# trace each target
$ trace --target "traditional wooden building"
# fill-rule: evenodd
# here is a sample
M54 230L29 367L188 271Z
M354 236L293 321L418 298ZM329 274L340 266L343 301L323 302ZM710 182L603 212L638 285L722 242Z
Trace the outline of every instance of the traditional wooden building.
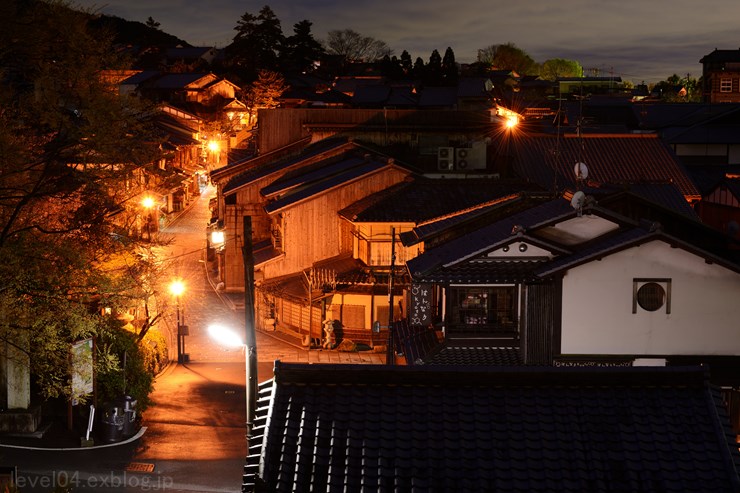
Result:
M668 365L689 361L711 365L716 381L731 387L740 386L735 370L740 367L740 347L737 343L732 302L740 293L740 268L732 239L696 221L652 203L653 215L646 221L640 213L648 203L634 194L597 200L581 193L551 200L538 200L518 212L491 222L488 226L439 244L406 263L413 283L427 292L433 325L444 331L447 346L506 348L520 363L546 365L596 364L629 365L645 363ZM439 361L445 357L444 351L434 356Z

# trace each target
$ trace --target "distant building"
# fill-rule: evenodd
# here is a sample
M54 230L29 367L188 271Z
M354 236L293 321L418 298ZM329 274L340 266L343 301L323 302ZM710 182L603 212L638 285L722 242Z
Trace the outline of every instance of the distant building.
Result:
M715 49L714 51L700 59L703 66L702 76L703 84L703 101L713 103L735 103L740 102L740 49L736 50L721 50Z

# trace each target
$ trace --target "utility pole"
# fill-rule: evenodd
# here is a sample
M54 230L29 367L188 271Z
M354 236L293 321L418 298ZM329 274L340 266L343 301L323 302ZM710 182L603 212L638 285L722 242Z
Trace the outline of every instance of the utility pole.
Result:
M395 259L395 228L391 226L391 259L388 288L389 292L388 296L389 300L388 340L387 345L386 364L391 366L395 364L395 354L393 340L394 303L393 290Z
M251 438L256 409L257 389L257 356L255 322L254 293L254 265L251 216L243 216L243 245L242 250L244 267L245 311L245 346L246 380L246 415L247 439Z

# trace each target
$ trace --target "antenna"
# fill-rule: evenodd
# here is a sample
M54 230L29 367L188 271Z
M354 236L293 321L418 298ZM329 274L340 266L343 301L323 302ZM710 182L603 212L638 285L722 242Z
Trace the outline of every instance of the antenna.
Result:
M555 116L556 128L556 144L553 171L553 195L557 195L557 184L558 170L560 158L561 121L562 117L562 92L560 83L558 83L558 108Z

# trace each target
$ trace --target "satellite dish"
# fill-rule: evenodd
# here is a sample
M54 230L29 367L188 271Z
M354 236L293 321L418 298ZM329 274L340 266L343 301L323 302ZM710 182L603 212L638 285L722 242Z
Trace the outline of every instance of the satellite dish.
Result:
M585 201L585 193L582 191L577 191L573 196L571 200L571 204L573 208L582 208Z
M576 177L576 179L581 180L585 180L588 176L588 169L585 163L581 162L577 162L575 165L574 170Z
M578 212L578 216L580 216L582 212L583 206L585 202L586 197L583 191L577 191L573 196L571 200L571 206Z

